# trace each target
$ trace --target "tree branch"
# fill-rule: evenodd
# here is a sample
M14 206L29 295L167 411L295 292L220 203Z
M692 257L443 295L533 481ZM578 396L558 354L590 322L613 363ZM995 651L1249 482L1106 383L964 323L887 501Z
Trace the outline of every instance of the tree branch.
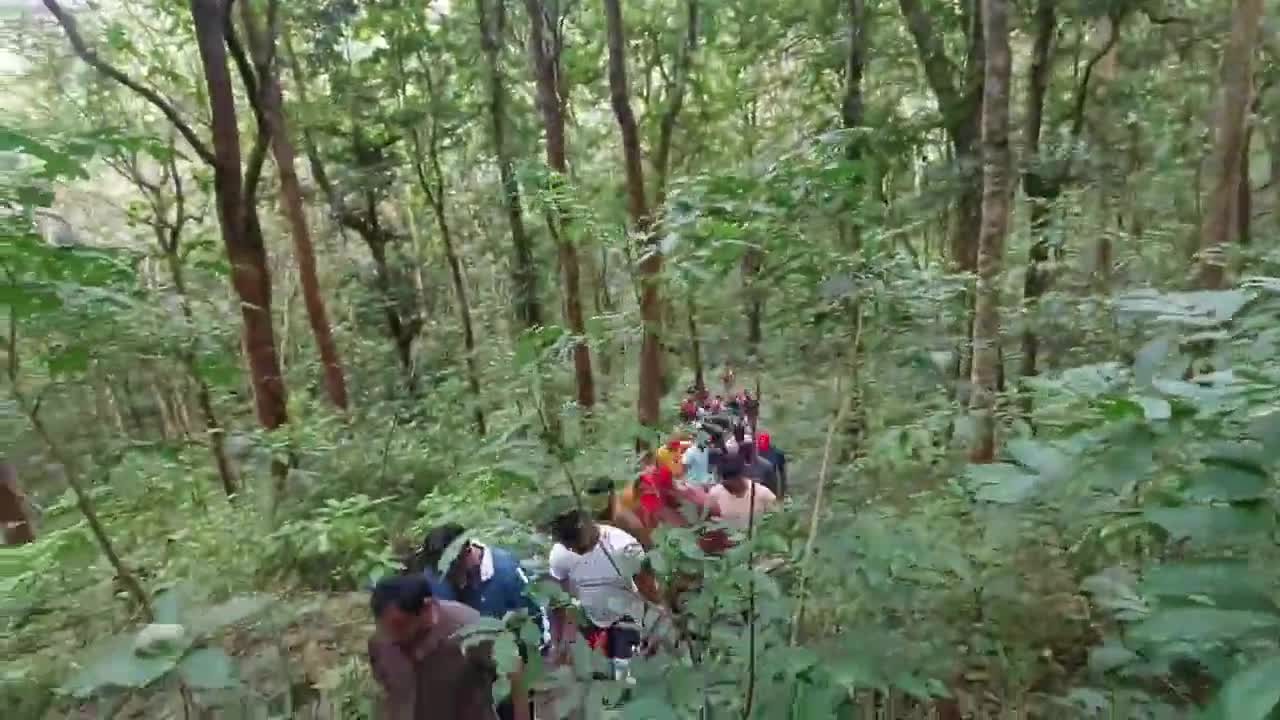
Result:
M945 118L962 103L962 97L954 81L956 70L951 60L947 57L942 43L934 28L928 11L923 8L919 0L899 0L900 9L910 33L915 43L929 84L938 100Z
M97 53L86 44L78 29L75 19L62 8L56 0L43 0L43 4L55 18L64 31L75 53L86 63L102 74L133 91L159 110L169 120L202 160L210 166L214 165L214 155L173 106L155 91L141 84L100 58Z

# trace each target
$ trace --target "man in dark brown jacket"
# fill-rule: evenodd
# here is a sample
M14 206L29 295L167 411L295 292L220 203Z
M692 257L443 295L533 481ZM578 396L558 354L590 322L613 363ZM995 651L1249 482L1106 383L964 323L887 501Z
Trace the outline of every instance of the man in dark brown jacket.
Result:
M491 687L496 676L496 664L492 656L493 642L473 643L464 649L459 630L481 618L476 611L460 603L432 598L429 582L421 575L385 577L374 586L371 603L378 630L369 642L368 650L374 676L385 691L382 716L388 720L496 720ZM511 674L514 720L529 720L527 697L518 672Z

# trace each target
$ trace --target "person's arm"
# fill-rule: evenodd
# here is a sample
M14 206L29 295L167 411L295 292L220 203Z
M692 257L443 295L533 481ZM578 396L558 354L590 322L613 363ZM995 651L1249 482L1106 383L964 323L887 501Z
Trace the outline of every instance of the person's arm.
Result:
M380 703L380 716L385 720L414 720L415 712L417 684L413 665L400 649L393 644L375 637L370 639L368 647L368 654L373 675L383 690L383 696Z

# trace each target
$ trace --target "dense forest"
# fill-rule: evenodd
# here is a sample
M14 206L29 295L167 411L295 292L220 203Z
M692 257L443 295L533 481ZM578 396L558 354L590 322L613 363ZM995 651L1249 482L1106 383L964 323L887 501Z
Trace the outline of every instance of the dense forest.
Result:
M674 649L634 658L628 681L529 659L524 680L563 701L537 715L658 719L1093 717L1261 719L1280 716L1280 244L1280 36L1260 0L53 0L3 3L0 132L0 515L0 705L4 718L375 718L379 692L368 663L370 582L402 571L428 529L450 521L513 552L537 576L551 546L539 508L606 482L620 493L679 425L682 399L732 376L759 402L759 422L789 459L790 488L778 510L751 522L726 552L708 553L697 542L708 521L656 531L646 557L662 586L685 588L676 616L687 637ZM489 623L499 668L518 662L503 624ZM552 603L556 588L536 582L538 601Z

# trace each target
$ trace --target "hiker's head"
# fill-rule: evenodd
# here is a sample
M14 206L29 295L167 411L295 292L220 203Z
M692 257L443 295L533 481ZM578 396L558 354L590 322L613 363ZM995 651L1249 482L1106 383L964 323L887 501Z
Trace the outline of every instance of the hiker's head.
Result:
M576 552L582 553L588 550L592 539L590 530L594 525L594 521L585 513L576 509L572 509L556 516L548 523L547 530L555 541Z
M425 569L433 574L440 573L439 565L446 550L460 537L465 534L465 528L458 523L446 523L432 528L425 534L419 556Z
M716 473L721 484L727 489L736 494L740 494L747 486L747 479L744 473L744 466L741 457L737 455L725 454L716 465Z
M396 575L382 578L374 586L371 598L371 609L379 629L395 643L408 643L428 630L436 622L436 607L427 578L420 575Z

